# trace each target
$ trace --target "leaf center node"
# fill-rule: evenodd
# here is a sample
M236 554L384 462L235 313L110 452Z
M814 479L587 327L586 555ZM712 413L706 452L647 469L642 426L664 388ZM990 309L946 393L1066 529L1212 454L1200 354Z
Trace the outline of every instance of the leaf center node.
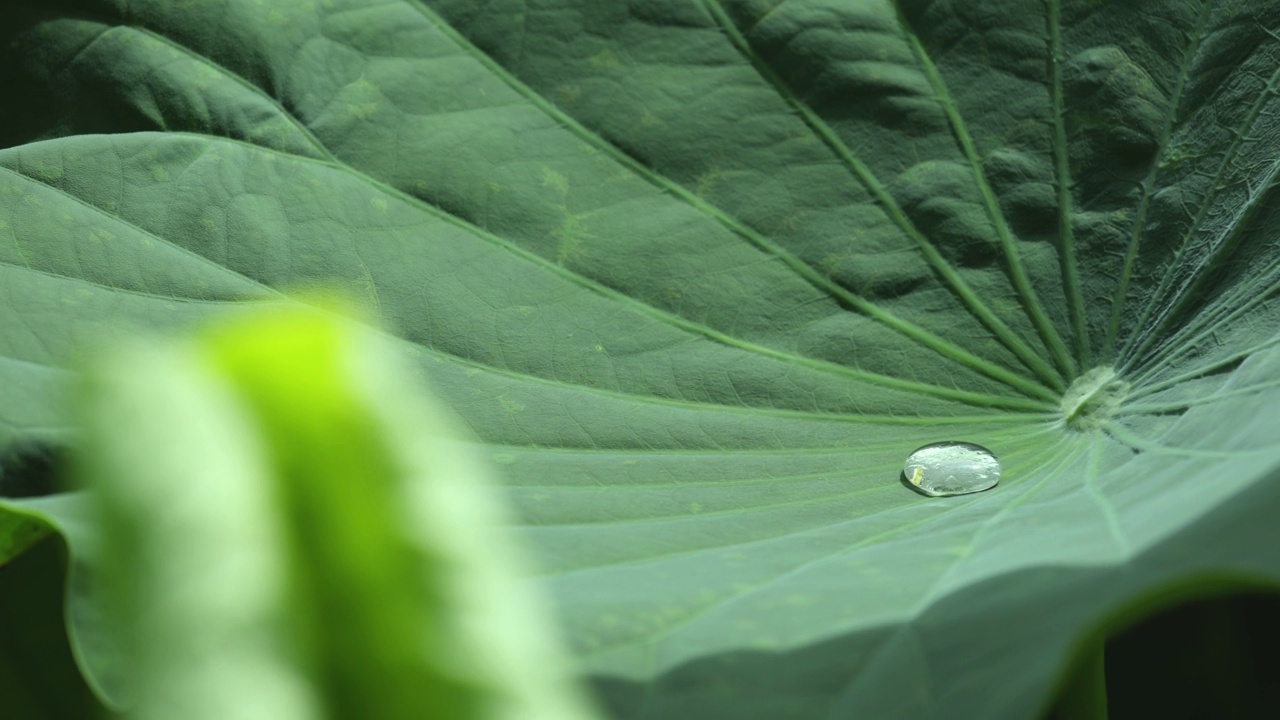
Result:
M1114 369L1108 365L1093 369L1076 379L1064 394L1060 405L1063 418L1067 426L1078 431L1086 432L1098 429L1115 414L1130 391L1130 384L1118 378Z

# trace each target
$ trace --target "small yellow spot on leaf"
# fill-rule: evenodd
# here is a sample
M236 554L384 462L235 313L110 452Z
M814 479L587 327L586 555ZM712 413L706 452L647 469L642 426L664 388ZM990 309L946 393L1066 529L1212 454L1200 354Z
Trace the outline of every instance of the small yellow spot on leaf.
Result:
M552 188L563 197L568 193L569 187L569 182L567 177L549 167L544 167L541 182L542 186Z
M604 49L592 56L588 60L589 64L595 69L604 71L616 69L620 64L618 58L610 50Z

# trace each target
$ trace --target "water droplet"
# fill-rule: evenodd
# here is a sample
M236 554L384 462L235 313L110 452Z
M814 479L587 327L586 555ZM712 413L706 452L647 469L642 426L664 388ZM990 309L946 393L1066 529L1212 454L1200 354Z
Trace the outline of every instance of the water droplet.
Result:
M1000 475L1000 465L991 451L979 445L965 442L950 441L930 444L917 449L907 458L903 472L903 479L915 489L926 495L938 497L968 494L990 489L998 483Z

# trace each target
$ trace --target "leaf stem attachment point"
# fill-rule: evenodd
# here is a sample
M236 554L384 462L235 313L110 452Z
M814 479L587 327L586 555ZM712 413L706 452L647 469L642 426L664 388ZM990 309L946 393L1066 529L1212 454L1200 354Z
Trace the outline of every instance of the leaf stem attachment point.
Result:
M1090 432L1098 429L1115 415L1130 392L1131 384L1118 378L1114 368L1100 365L1076 379L1064 394L1060 405L1063 419L1069 428L1083 432Z

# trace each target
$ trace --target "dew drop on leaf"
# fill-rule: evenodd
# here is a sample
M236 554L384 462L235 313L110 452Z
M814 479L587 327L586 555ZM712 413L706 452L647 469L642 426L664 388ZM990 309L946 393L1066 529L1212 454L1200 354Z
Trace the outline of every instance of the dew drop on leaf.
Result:
M988 490L996 485L1000 476L1000 466L994 454L985 447L967 442L950 441L930 444L917 449L906 460L903 471L903 479L914 489L928 496L939 497L967 494Z

